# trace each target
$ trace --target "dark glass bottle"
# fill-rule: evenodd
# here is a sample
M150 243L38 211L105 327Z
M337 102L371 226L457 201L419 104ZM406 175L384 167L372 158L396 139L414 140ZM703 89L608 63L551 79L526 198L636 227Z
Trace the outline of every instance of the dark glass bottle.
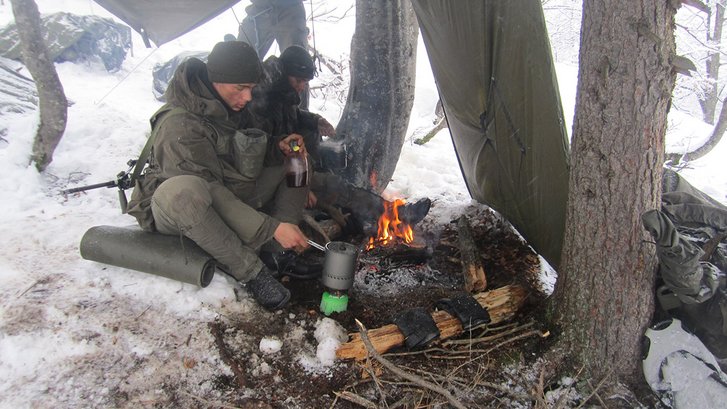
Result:
M295 188L308 186L308 167L306 155L301 152L297 143L294 140L290 145L293 152L289 155L285 157L285 174L287 186Z

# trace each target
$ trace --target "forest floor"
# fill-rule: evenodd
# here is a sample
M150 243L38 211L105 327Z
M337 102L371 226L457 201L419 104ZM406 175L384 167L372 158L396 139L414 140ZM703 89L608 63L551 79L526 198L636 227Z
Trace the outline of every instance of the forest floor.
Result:
M386 367L373 357L359 361L339 360L324 364L317 353L323 343L317 336L323 323L336 325L341 335L357 333L356 319L372 330L392 323L395 315L417 306L432 312L437 301L463 289L464 282L457 244L457 223L429 217L416 227L417 240L427 249L425 258L391 258L388 249L361 253L347 311L326 317L318 310L323 289L318 281L282 280L292 293L291 303L282 311L268 312L259 307L238 283L224 276L215 278L210 286L202 290L179 282L176 292L166 279L96 264L92 275L47 269L36 253L27 255L38 277L4 291L2 336L6 340L8 377L1 381L6 394L0 401L0 407L63 408L107 407L128 408L426 408L449 407L460 403L465 407L540 408L602 406L601 399L610 407L660 407L648 387L636 392L607 390L600 380L582 379L576 374L550 382L542 378L543 355L554 344L555 331L544 324L542 294L550 292L525 272L539 271L539 257L504 220L484 207L473 205L463 210L469 220L491 291L514 283L530 290L524 305L512 319L451 338L436 341L422 349L409 351L402 347L390 350L383 357L394 365ZM78 259L74 243L64 243L60 264ZM263 347L264 340L278 340L283 346L271 352ZM362 237L343 237L359 245L364 242ZM450 397L434 390L432 384L447 390ZM613 396L625 402L623 406L613 403ZM19 244L6 250L23 252ZM309 257L322 257L314 249Z
M488 290L514 284L526 286L531 294L525 305L512 320L476 330L454 339L437 341L414 351L398 348L384 354L384 359L413 378L404 378L371 357L359 362L347 361L339 362L323 374L307 373L295 365L296 351L289 348L274 360L268 362L270 369L264 374L252 374L246 367L259 360L257 346L244 341L270 335L285 338L288 330L283 320L264 321L248 316L225 317L210 325L221 355L233 369L233 376L221 376L215 380L216 387L230 399L226 404L243 407L278 408L296 407L307 408L409 408L450 407L459 403L467 407L538 408L553 407L577 407L582 404L603 404L594 380L568 378L546 385L540 371L542 355L552 346L552 339L540 316L542 308L541 288L522 275L523 271L537 269L538 257L508 225L492 212L469 208L469 215L474 241L478 244L488 282ZM373 251L359 258L359 271L376 264L365 284L354 286L348 310L331 316L351 334L360 330L354 321L359 320L370 330L392 323L393 316L409 308L422 307L431 312L436 302L463 288L464 282L457 247L457 225L453 222L445 226L419 226L424 240L431 251L426 261L410 264L400 259L395 263L381 262L386 253ZM293 294L288 312L290 317L310 325L322 316L318 308L323 287L316 281L285 281ZM625 388L619 391L610 391L609 407L658 407L658 402L648 388L642 389L639 398ZM256 390L256 397L241 397L234 392L241 387ZM444 388L452 394L448 397L422 385L433 385ZM403 275L413 279L417 285L401 286ZM581 390L592 391L591 396L584 397Z

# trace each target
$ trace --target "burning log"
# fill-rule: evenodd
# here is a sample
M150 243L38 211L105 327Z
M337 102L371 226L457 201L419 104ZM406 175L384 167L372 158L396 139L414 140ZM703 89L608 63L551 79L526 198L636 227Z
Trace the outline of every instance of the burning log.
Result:
M524 303L527 293L524 287L513 285L473 295L479 304L488 309L492 324L496 324L512 318ZM374 348L380 353L384 353L392 348L403 345L406 339L395 324L390 324L379 328L368 331L368 335ZM444 311L435 311L432 316L440 332L440 340L456 336L464 332L461 322L455 317ZM336 352L337 359L352 359L361 360L367 356L367 351L359 333L353 333L350 341L340 346Z
M432 249L416 241L408 244L397 242L383 246L377 246L366 252L367 256L376 259L376 264L382 267L391 268L395 268L418 265L426 263L432 256Z
M465 280L465 290L471 293L485 290L487 285L487 281L478 251L477 247L474 241L468 218L463 214L458 221L459 245L461 261L463 268L463 272Z
M384 212L379 216L378 223L377 237L370 237L366 250L370 250L376 247L390 245L401 239L405 243L412 243L414 240L414 235L411 225L400 220L399 215L399 208L407 202L401 199L397 199L392 202L386 201L383 202L384 208Z
M397 250L385 256L383 262L391 266L402 266L424 264L432 255L430 249L423 247L417 247L399 246Z

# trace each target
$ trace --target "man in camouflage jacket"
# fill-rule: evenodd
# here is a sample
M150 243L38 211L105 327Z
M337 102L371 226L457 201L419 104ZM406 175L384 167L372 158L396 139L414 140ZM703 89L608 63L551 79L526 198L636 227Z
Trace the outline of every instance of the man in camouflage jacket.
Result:
M229 274L246 285L258 303L269 309L278 309L287 304L290 292L274 278L258 257L258 251L263 246L301 250L308 247L307 239L298 227L308 193L307 189L287 188L282 165L268 165L281 162L283 155L290 153L290 142L294 140L305 150L303 138L299 135L282 136L277 140L270 140L268 135L258 130L247 130L245 107L252 98L252 90L261 77L261 65L253 48L239 40L215 44L207 63L192 57L179 66L166 92L167 103L150 119L155 134L148 170L137 182L129 204L129 214L135 216L143 229L171 235L183 235L191 239L223 265Z

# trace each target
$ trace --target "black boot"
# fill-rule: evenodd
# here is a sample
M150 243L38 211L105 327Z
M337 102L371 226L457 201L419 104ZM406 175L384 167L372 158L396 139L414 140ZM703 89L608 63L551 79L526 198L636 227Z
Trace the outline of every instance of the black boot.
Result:
M263 267L256 277L247 282L246 286L255 300L264 308L272 311L280 309L286 305L290 298L290 291L273 277L267 267Z
M413 203L407 203L399 209L399 220L412 226L420 222L429 212L431 205L431 200L428 198L423 198Z
M287 276L294 279L306 280L320 278L323 264L308 261L301 258L295 251L287 250L278 252L260 251L260 258L266 266L273 271L273 275L280 276Z

